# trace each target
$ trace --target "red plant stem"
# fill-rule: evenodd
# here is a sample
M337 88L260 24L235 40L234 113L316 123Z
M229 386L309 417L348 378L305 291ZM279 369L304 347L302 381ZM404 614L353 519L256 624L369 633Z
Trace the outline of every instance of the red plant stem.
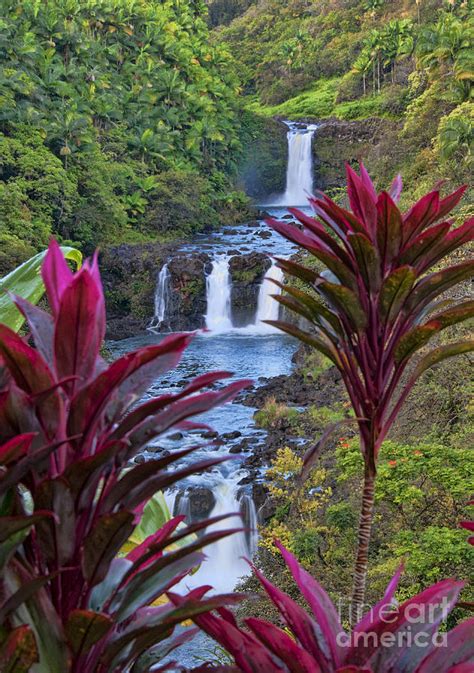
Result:
M375 474L368 464L368 456L370 452L375 450L372 436L366 446L364 478L364 482L358 533L358 544L354 575L354 581L351 605L351 621L353 625L359 621L362 615L360 614L365 599L369 554L369 546L372 532L375 488Z

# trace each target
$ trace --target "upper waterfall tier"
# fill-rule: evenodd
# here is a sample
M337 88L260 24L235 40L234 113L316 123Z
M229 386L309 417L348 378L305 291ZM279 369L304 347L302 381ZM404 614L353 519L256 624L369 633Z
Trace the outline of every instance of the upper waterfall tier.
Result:
M313 168L312 145L314 134L317 128L317 125L309 125L305 127L291 122L286 122L289 128L287 136L288 142L288 161L286 183L286 189L283 195L272 201L273 205L284 206L298 206L307 205L309 195L311 195L313 190Z

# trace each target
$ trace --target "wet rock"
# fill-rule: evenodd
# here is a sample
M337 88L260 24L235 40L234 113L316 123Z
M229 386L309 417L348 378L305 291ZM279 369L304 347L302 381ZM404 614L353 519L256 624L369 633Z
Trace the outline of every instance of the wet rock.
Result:
M228 256L240 255L242 253L237 249L230 249L232 250L228 250L227 253Z
M370 172L372 162L377 162L384 153L382 146L389 138L391 155L393 158L393 151L397 151L396 136L400 123L392 120L376 118L369 118L364 120L352 121L347 121L332 119L323 122L315 133L313 145L314 171L315 184L321 191L342 187L346 185L345 170L345 162L354 163L362 160ZM400 152L403 146L400 142Z
M294 219L293 215L289 214L285 214L287 215L283 215L280 219L287 220L294 220Z
M218 437L218 432L216 431L207 431L203 433L202 434L201 436L206 439L214 439Z
M158 453L163 457L170 454L170 451L161 446L149 446L148 445L147 450L154 453Z
M166 317L164 328L174 331L199 329L203 327L207 304L206 297L206 276L211 267L211 259L206 253L194 253L192 254L181 254L172 258L168 265L170 276L170 290Z
M234 236L239 234L237 233L239 233L237 229L231 229L227 228L222 231L223 234L227 236Z
M167 259L176 250L177 244L168 244L164 245L151 243L138 245L124 244L106 247L100 255L101 275L105 293L107 314L107 338L113 340L123 339L144 333L152 320L154 313L154 299L157 274Z
M265 501L257 511L257 517L259 522L263 525L269 521L274 515L276 511L276 507L274 501L268 496Z
M242 433L239 431L234 431L230 432L222 434L223 439L235 439L241 437Z
M261 253L253 252L251 253L232 257L229 266L232 283L232 292L231 296L232 308L232 318L234 326L239 327L254 323L260 287L263 278L271 263L268 257Z
M202 520L209 517L216 503L215 498L211 490L205 487L198 486L187 490L185 493L181 492L177 495L175 505L175 512L184 514L189 522L194 522Z
M272 235L271 231L267 230L262 230L257 233L257 234L260 238L267 239L271 238L272 236Z
M239 445L235 445L230 448L229 451L230 454L237 454L242 453L243 450L241 446Z
M184 436L182 432L177 432L168 436L168 440L169 439L172 441L176 441L180 440L184 438Z

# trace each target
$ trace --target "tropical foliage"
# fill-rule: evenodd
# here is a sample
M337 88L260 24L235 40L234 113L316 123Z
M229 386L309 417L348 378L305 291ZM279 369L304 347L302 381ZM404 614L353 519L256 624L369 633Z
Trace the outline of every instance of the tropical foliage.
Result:
M471 638L474 619L467 620L444 635L438 632L440 625L456 604L463 583L445 579L399 605L393 601L402 569L395 574L387 588L384 597L347 634L340 622L341 616L324 590L285 547L277 543L285 562L300 593L310 608L308 612L255 569L255 574L268 597L277 609L282 628L264 620L251 617L245 620L247 629L241 629L230 611L220 609L220 616L209 614L194 617L194 621L234 656L236 665L222 670L239 673L389 673L401 671L408 673L466 673L471 669L474 658L474 645ZM172 596L173 601L179 606L185 602L177 596ZM194 592L197 599L204 594L201 589Z
M474 262L469 260L438 270L440 262L474 238L474 218L455 228L445 218L459 202L464 192L464 186L443 199L437 189L423 197L404 214L397 207L402 188L401 177L395 179L389 192L377 193L365 168L362 164L360 176L347 166L348 197L351 211L342 208L325 195L309 200L318 220L297 209L289 209L303 226L303 231L290 224L271 219L267 222L278 232L301 247L327 267L321 274L311 268L289 260L279 259L277 264L290 276L303 282L308 291L282 284L285 294L275 297L281 304L304 318L311 327L308 331L278 320L270 323L308 344L331 360L340 372L358 423L361 450L364 461L364 485L359 532L359 542L354 577L353 608L357 611L364 601L373 513L375 480L380 449L402 406L419 378L427 369L449 357L474 350L474 340L460 341L422 352L415 365L412 358L443 330L474 316L474 301L455 301L445 295L447 291L474 275ZM319 444L306 455L306 465L311 465L320 448Z
M384 185L397 169L407 177L413 195L418 196L416 185L427 190L434 179L449 179L455 184L468 179L472 153L472 84L474 77L472 53L473 14L470 0L457 2L445 0L379 0L347 2L343 0L268 0L263 3L255 3L241 16L214 32L215 42L228 44L238 63L248 109L258 115L317 120L336 117L343 120L371 120L363 129L374 129L374 117L392 121L383 125L383 141L372 140L376 146L373 151L364 150L373 175ZM337 161L331 153L326 157L324 145L316 138L315 149L318 177L324 176L325 163ZM356 141L365 133L355 124L353 133ZM363 150L355 147L353 157L358 157ZM338 179L343 164L338 162Z
M44 293L44 286L40 271L46 253L42 252L25 262L6 276L0 279L0 323L6 325L15 331L19 330L23 324L25 318L16 306L10 295L16 295L33 304L38 304ZM61 251L66 259L73 260L79 268L82 262L82 254L74 248L62 247Z
M186 476L218 464L222 457L179 466L179 460L193 453L192 447L142 464L133 464L133 458L148 441L173 427L196 427L188 419L232 398L247 382L237 382L208 393L201 390L227 377L225 372L204 374L175 394L166 394L133 407L132 402L160 375L176 365L191 338L190 334L169 336L158 344L127 354L108 367L99 354L105 330L104 301L96 259L87 260L76 275L70 270L57 244L52 242L43 264L42 274L52 315L17 296L14 301L28 321L33 347L5 325L0 325L0 571L0 670L5 671L28 671L32 664L38 673L109 673L127 670L146 671L191 634L186 633L172 639L174 626L193 615L222 605L223 597L200 601L188 594L178 609L165 600L160 606L150 607L203 559L199 549L233 531L218 530L182 546L179 541L206 527L209 521L179 530L183 517L172 518L123 557L118 554L135 529L149 501L158 490L165 489Z
M174 199L173 176L178 171L183 182L196 180L201 206L187 224L197 228L218 219L217 210L212 210L216 180L224 183L223 192L229 188L229 177L238 153L236 102L237 84L224 49L209 45L205 4L193 1L137 2L130 0L77 2L24 0L13 4L7 0L0 2L0 221L0 238L21 261L47 243L51 234L88 245L144 238L152 234L176 238L182 230L161 232L153 212L148 212L160 190L171 188Z

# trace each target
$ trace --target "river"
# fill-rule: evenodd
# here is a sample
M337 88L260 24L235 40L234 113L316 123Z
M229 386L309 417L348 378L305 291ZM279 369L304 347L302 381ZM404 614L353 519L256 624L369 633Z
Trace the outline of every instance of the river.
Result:
M234 378L251 378L258 385L263 379L291 373L291 359L296 347L295 341L265 324L264 320L278 318L279 304L270 296L278 291L271 279L283 280L280 271L273 263L262 282L254 315L248 325L237 328L233 326L228 251L253 251L288 257L295 251L292 245L261 222L251 228L245 223L228 231L199 237L180 249L180 253L204 251L212 258L212 267L206 279L207 307L205 321L208 332L197 333L177 369L154 383L147 395L151 396L178 389L190 379L207 371L224 370L234 372ZM250 531L221 541L206 549L207 558L196 574L186 580L183 588L211 584L217 592L231 591L242 576L249 572L243 557L251 557L257 543L257 516L243 465L244 452L235 455L233 459L203 475L192 477L181 485L179 495L176 491L165 494L175 514L189 511L190 495L195 488L205 489L214 495L210 516L241 511L244 523ZM289 154L286 190L284 194L271 196L264 208L277 218L285 216L285 205L303 205L307 194L312 188L311 142L316 127L303 128L289 124L288 137ZM218 447L207 444L191 457L192 461L209 451L227 454L245 438L262 438L263 432L254 426L253 417L255 410L237 401L207 413L201 419L217 431L223 442ZM139 347L159 341L164 335L159 326L165 321L169 289L167 285L168 274L166 265L158 272L153 329L146 335L108 344L115 357ZM144 455L145 460L157 450L171 450L196 443L196 435L170 432L167 437L161 437ZM195 655L213 644L205 645L205 638L201 636L180 650L179 662L184 665L198 664ZM229 520L219 526L231 527L242 522Z

